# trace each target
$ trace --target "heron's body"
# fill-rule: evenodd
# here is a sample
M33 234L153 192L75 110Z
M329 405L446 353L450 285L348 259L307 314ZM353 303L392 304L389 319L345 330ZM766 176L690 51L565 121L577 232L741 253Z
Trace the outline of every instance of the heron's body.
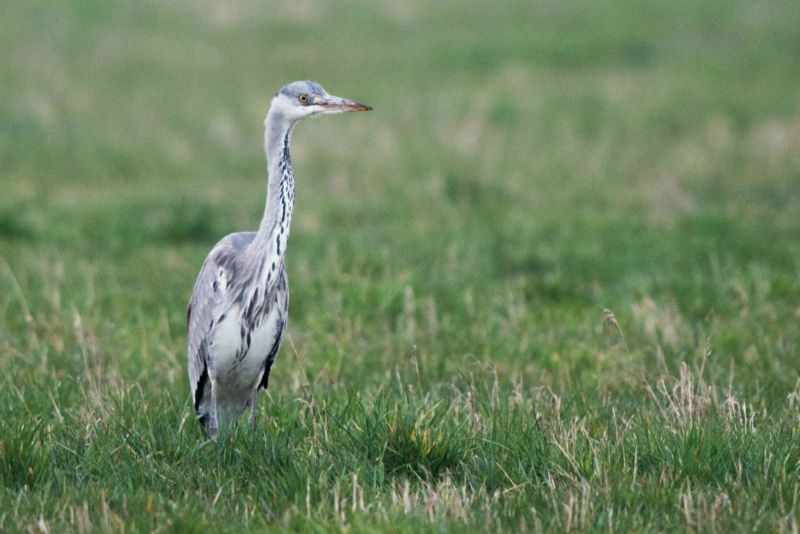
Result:
M319 85L312 82L295 82L283 88L274 98L265 122L265 148L267 155L269 180L264 216L257 232L241 232L225 236L210 252L199 273L188 308L188 363L190 384L197 417L213 436L216 432L219 418L231 419L250 407L250 424L254 424L257 392L261 387L266 388L272 364L277 354L287 321L289 293L284 261L288 239L294 201L294 184L289 147L291 130L298 119L319 113L370 109L362 104L330 96Z
M202 293L201 283L211 290L204 312L193 313L194 299L190 304L189 319L190 352L196 352L205 362L205 376L197 375L197 387L193 391L197 414L204 425L213 412L211 384L217 383L217 410L227 416L237 415L254 402L255 393L259 387L266 387L272 362L275 358L286 323L288 308L288 286L283 262L276 269L276 274L268 273L269 281L257 280L255 284L242 286L234 281L242 274L248 248L260 246L255 242L256 232L230 234L216 245L204 264L195 287L195 295ZM266 255L260 263L262 270L271 269L272 262ZM198 347L193 347L192 338L201 330L203 334Z

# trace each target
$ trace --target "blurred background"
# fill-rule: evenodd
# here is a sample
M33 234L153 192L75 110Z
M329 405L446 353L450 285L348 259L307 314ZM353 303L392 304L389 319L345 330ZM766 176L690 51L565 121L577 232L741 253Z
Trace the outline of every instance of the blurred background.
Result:
M6 430L0 438L0 510L0 530L128 526L141 531L169 524L189 531L214 525L344 528L346 507L338 497L361 494L367 532L382 527L415 530L439 517L472 525L568 529L681 530L711 521L712 528L796 528L798 384L800 329L800 4L795 0L628 0L272 2L30 0L0 2L0 417ZM329 92L371 104L375 111L302 122L293 135L296 202L287 262L291 291L289 328L259 414L259 433L240 433L215 454L192 421L185 365L185 305L205 255L222 235L258 227L267 189L261 126L273 93L296 78L318 80Z
M724 371L732 361L762 374L759 383L794 384L796 364L786 359L798 346L800 225L800 9L794 1L628 1L446 2L384 1L340 4L302 0L274 4L244 0L236 2L5 2L0 9L0 181L0 278L4 287L0 314L6 365L23 368L56 358L51 371L84 365L70 351L76 316L91 330L98 355L119 380L164 377L184 385L184 311L193 281L206 252L224 234L258 226L266 187L261 125L272 94L291 79L316 79L331 92L370 103L375 112L302 123L293 137L297 199L288 266L292 287L290 349L308 377L324 369L336 380L352 374L373 381L414 354L437 382L474 359L555 387L623 382L646 371L657 348L675 360L708 344L720 352ZM630 346L624 350L605 339L603 308L614 311ZM301 372L292 363L279 373Z

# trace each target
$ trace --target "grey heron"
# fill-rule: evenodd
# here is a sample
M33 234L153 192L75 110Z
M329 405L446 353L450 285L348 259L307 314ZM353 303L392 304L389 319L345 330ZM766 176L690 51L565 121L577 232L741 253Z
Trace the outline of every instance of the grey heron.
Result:
M294 180L290 156L290 139L293 127L300 119L316 115L352 111L368 111L370 107L355 101L329 95L319 84L309 81L296 81L285 86L273 97L264 124L264 146L267 159L268 180L265 210L258 231L229 234L218 242L207 256L198 275L187 310L188 338L188 369L191 392L197 418L211 436L216 436L220 423L238 416L248 407L250 427L255 425L256 402L259 389L267 387L269 375L286 327L289 295L287 277L284 263L294 201Z

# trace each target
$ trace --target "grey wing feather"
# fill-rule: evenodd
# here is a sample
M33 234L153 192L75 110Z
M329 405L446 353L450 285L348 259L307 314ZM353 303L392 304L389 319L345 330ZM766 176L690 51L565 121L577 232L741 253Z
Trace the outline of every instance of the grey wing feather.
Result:
M210 254L204 262L194 286L193 292L187 309L188 345L188 370L193 402L198 406L197 391L201 377L206 370L207 362L207 352L206 343L212 327L213 313L218 304L218 295L213 292L212 287L216 280L218 272L218 267Z
M276 298L275 305L279 307L280 313L279 325L277 331L275 339L266 359L264 372L259 387L267 390L269 377L272 365L276 357L281 344L282 338L285 330L288 317L288 302L289 298L288 281L286 271L282 268L275 286Z
M208 352L207 347L209 336L213 328L213 322L217 314L226 307L226 287L230 282L236 270L236 259L252 241L255 234L251 232L243 232L228 235L217 243L204 262L194 286L187 311L188 343L188 369L192 398L196 407L199 402L198 389L207 367Z

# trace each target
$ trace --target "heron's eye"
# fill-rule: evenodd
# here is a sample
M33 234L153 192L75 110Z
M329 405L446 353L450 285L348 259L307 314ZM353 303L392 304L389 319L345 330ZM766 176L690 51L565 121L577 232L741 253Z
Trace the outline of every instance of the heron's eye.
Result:
M301 94L298 98L300 103L305 104L307 104L309 99L308 100L308 96L305 94Z

